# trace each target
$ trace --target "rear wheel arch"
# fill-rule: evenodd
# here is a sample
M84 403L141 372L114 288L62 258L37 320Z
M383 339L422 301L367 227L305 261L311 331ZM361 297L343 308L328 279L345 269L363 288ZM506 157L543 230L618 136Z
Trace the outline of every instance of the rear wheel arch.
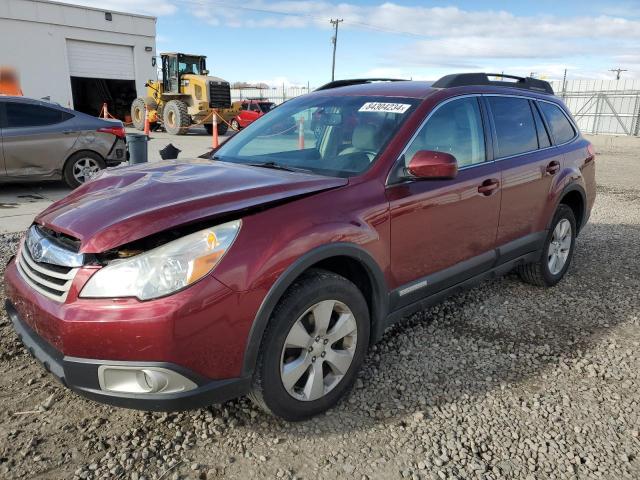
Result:
M559 196L559 200L554 211L554 214L560 204L567 205L573 211L576 222L577 233L579 233L585 220L587 200L585 190L578 184L569 184L562 192Z
M384 320L388 310L388 290L382 271L371 255L361 247L351 243L336 243L320 247L307 253L294 262L278 279L271 288L262 303L252 325L246 347L243 361L242 376L252 376L255 367L261 342L274 309L289 287L300 277L312 269L320 269L329 271L345 277L357 286L363 294L369 307L371 323L371 332L370 339L372 343L380 338L383 332Z

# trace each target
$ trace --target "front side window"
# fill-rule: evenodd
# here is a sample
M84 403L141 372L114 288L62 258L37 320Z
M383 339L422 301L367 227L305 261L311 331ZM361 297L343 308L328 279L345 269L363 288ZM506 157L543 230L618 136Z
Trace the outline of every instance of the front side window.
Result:
M56 124L68 119L71 115L60 110L39 105L11 102L6 102L7 128L27 127L42 126Z
M495 126L497 141L497 158L506 157L536 150L538 147L538 138L530 105L528 100L524 98L493 96L488 98Z
M477 97L468 97L451 101L443 105L434 112L410 144L405 153L405 166L409 163L414 154L420 150L442 151L452 154L457 160L459 168L484 162L486 158L485 141L481 115Z
M181 56L179 60L178 66L180 75L187 74L201 75L200 64L200 58L196 57L191 57Z
M550 128L556 144L560 144L565 143L572 139L575 135L575 131L570 122L558 106L547 102L538 102L544 116Z
M216 152L214 159L229 162L305 171L330 176L348 177L362 173L374 163L385 146L416 107L418 100L412 98L355 96L308 95L287 102L274 109L237 134Z

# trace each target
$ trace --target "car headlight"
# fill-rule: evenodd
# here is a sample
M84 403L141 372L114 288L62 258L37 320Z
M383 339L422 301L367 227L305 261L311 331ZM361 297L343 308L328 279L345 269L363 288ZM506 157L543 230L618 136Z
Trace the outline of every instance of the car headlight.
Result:
M141 300L148 300L172 293L196 282L210 272L218 263L233 243L241 226L241 220L236 220L191 234L130 258L115 260L95 273L89 280L79 295L84 298L127 297L136 297Z

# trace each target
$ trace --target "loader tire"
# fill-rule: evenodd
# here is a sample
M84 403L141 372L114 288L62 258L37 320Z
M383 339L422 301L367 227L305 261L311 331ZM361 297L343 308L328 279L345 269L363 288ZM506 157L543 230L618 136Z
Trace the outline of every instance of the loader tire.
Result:
M132 102L131 111L131 116L132 122L135 128L141 131L144 130L145 116L145 100L141 98L137 98Z
M170 100L165 106L163 110L163 122L166 132L175 135L185 135L187 132L191 123L191 119L188 113L187 106L185 103L179 100Z

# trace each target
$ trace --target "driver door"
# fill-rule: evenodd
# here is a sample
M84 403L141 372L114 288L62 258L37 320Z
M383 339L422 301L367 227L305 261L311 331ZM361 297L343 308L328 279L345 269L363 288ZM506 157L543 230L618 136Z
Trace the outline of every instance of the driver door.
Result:
M406 166L415 152L422 150L444 151L457 157L459 171L455 178L446 180L401 178L398 182L387 187L387 194L390 204L391 230L391 268L397 289L393 300L395 308L407 305L425 296L447 288L491 268L494 261L501 196L500 175L495 163L487 160L488 136L485 132L482 108L478 97L470 96L448 101L435 108L405 149L404 155L400 160Z

